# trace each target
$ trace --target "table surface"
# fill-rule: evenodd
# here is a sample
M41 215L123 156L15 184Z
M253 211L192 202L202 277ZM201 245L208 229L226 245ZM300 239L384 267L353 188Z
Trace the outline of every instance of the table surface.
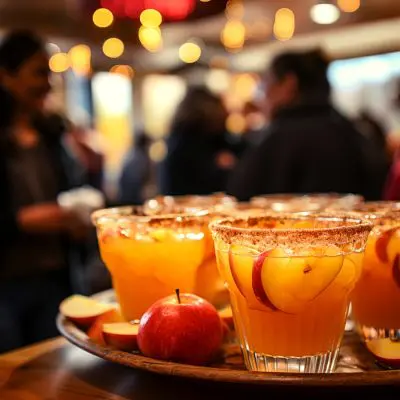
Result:
M123 366L110 363L89 354L75 347L61 337L9 353L0 356L0 400L37 400L42 399L79 400L110 399L114 400L131 399L137 400L148 399L214 399L243 398L250 395L265 399L286 398L294 399L305 396L309 399L316 398L320 399L337 398L352 389L337 387L328 389L282 387L246 386L239 384L228 384L189 380L168 376L161 376L128 368ZM400 381L399 386L366 388L365 393L380 399L400 399ZM363 394L364 390L359 388L353 391L355 398Z

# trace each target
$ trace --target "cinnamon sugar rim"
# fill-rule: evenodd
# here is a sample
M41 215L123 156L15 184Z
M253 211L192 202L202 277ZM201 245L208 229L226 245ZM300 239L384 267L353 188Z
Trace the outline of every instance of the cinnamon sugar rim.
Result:
M334 244L339 245L343 245L352 244L350 251L360 250L364 247L369 234L373 227L372 223L366 219L360 217L351 213L339 214L312 213L292 214L277 214L269 213L258 216L254 216L234 218L225 218L212 222L209 226L214 236L226 243L262 247L271 247L282 246L290 248L309 246L326 246ZM256 227L262 221L266 222L285 221L301 222L304 221L316 221L330 223L338 226L334 226L311 228L292 228ZM240 224L246 225L243 228Z
M170 212L163 214L156 214L146 213L143 207L139 206L122 206L98 210L92 213L91 217L92 223L96 226L106 224L111 222L116 223L146 223L153 226L159 225L164 227L177 225L182 226L196 225L197 224L206 222L206 218L210 215L208 210L201 209L197 209L192 212L175 212L177 213Z

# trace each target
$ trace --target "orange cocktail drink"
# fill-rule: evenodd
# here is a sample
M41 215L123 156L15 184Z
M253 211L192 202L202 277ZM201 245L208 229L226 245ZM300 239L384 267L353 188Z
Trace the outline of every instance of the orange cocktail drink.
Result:
M350 294L361 273L363 253L368 234L372 226L369 222L356 217L318 216L269 215L244 218L228 218L211 224L220 271L229 289L236 329L248 369L256 371L291 372L333 372L345 323Z
M205 233L208 221L205 212L194 215L161 215L157 216L133 215L137 213L143 213L132 207L123 207L96 212L93 217L97 230L98 240L101 256L111 275L114 289L123 315L126 320L132 320L139 319L142 315L155 301L172 293L178 288L183 292L196 293L198 271L206 256L208 243Z
M367 340L387 338L398 340L400 333L400 314L399 310L400 298L400 212L396 203L383 203L370 206L366 203L363 216L368 218L374 223L374 227L369 237L366 248L362 275L351 297L353 317L359 332L363 339Z

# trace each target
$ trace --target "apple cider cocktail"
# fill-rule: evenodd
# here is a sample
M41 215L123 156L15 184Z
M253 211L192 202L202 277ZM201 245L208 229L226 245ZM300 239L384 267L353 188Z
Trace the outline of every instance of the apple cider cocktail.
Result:
M308 214L300 216L288 215L269 215L241 218L227 218L211 224L219 269L229 289L236 330L242 349L247 368L254 371L324 373L333 371L345 324L350 294L361 273L364 246L372 226L370 222L356 217L312 215Z

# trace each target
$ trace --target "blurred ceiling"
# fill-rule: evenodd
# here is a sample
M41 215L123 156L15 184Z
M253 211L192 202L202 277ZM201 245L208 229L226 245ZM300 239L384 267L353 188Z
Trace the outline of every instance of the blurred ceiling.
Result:
M334 25L317 25L311 19L309 13L311 6L316 4L317 0L244 0L244 14L242 20L249 32L259 30L258 34L251 35L246 40L244 49L235 55L226 52L220 41L220 34L227 20L224 11L226 0L196 1L196 9L187 21L179 22L170 22L162 25L164 47L159 53L150 53L141 47L137 33L140 23L129 19L118 19L110 28L100 29L94 26L91 18L92 12L100 5L100 0L0 0L0 28L4 30L12 28L28 28L33 29L50 38L66 50L75 43L86 43L91 45L93 51L94 65L98 67L106 67L117 62L107 59L101 52L101 43L110 36L117 36L127 44L125 55L117 63L128 63L144 70L168 70L180 68L181 63L177 55L178 47L188 39L196 39L203 47L202 61L206 63L215 55L226 55L234 68L256 70L261 68L270 51L285 46L297 46L303 43L309 46L322 45L330 42L335 49L334 57L346 57L358 52L366 53L400 49L399 26L400 10L400 0L361 0L361 8L353 13L342 13L340 19ZM281 6L293 9L296 18L295 37L286 43L277 42L272 35L272 29L275 13ZM375 43L372 47L368 46L368 42ZM382 49L377 48L378 40Z

